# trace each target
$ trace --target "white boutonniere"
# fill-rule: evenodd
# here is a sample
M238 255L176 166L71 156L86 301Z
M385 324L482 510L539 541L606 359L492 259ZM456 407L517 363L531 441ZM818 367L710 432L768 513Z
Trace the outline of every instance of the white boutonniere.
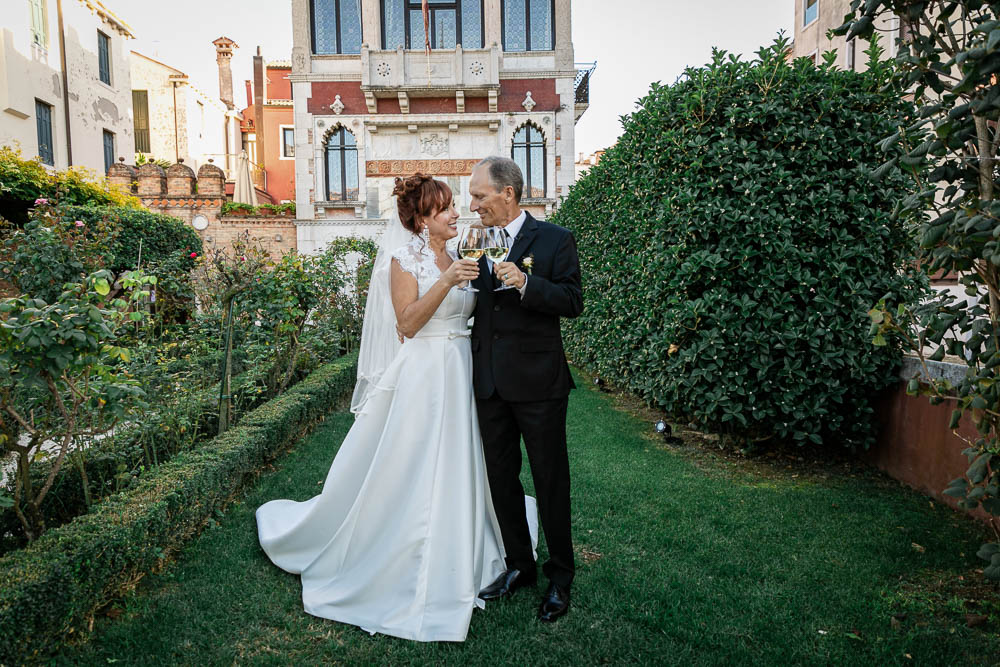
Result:
M533 254L530 254L522 259L521 263L526 274L531 275L534 262Z

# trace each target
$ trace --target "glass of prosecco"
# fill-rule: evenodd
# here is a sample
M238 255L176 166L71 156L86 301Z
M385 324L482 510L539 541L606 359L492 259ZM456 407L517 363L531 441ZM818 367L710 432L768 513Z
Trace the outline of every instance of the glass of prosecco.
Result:
M495 264L505 261L510 251L510 243L509 238L502 227L494 226L487 229L487 243L485 251L486 256ZM502 283L495 291L514 289L513 286Z
M486 251L487 242L486 231L484 227L477 225L469 225L462 231L458 245L458 254L463 259L469 259L477 261L483 256ZM465 286L458 288L463 291L472 292L480 291L469 284Z

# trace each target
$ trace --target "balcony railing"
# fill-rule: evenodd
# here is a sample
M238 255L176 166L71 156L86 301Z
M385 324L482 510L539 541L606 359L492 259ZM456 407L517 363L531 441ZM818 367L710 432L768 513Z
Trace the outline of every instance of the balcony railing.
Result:
M596 61L589 63L576 63L577 72L574 84L575 114L575 121L578 121L589 106L589 87L591 77L597 65Z
M575 102L578 104L589 104L589 88L590 78L597 65L596 61L591 63L575 63L577 70L574 86L575 94Z

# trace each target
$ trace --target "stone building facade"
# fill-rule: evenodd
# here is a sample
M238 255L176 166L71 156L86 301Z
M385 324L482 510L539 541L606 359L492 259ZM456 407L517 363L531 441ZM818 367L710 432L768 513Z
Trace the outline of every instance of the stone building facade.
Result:
M211 158L230 175L235 164L229 164L239 152L240 141L235 111L231 112L220 97L214 97L191 85L188 75L177 69L137 52L131 51L131 73L135 123L136 153L141 153L148 157L175 163L181 160L196 171Z
M131 156L134 150L129 51L125 43L133 36L128 26L97 0L4 0L0 14L0 145L18 146L26 157L40 156L42 162L57 170L79 165L103 174L120 155Z
M823 62L823 54L833 50L837 51L836 66L843 70L865 71L867 67L867 57L863 52L869 47L866 41L853 39L848 41L844 35L828 38L827 32L844 24L844 16L850 13L851 0L793 0L795 8L794 38L792 57L811 57L817 63ZM881 38L880 43L885 50L883 58L895 58L900 31L900 22L897 16L888 20L880 19L875 26Z
M107 175L111 184L139 198L146 209L181 219L197 231L207 249L229 246L238 234L248 230L274 257L296 249L296 227L294 218L274 215L236 216L222 216L221 209L227 198L225 191L226 181L224 172L210 160L199 166L197 173L183 162L174 164L165 170L156 164L144 164L137 168L120 162L112 166Z
M317 251L339 235L375 236L383 227L395 204L391 195L394 178L420 171L446 180L454 191L461 217L470 221L468 184L473 164L486 155L512 155L521 162L528 180L522 206L540 218L549 215L575 180L574 125L587 107L586 83L590 70L579 72L574 63L570 0L438 0L430 2L430 53L424 52L424 32L419 0L292 0L293 41L291 83L294 109L295 179L299 251Z

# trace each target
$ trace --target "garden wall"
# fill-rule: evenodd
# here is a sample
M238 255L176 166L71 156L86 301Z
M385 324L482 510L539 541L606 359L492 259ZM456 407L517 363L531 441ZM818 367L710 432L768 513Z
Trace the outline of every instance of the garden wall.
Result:
M969 446L949 428L954 403L948 401L932 406L926 396L909 396L906 391L906 384L911 378L924 375L917 359L907 356L900 372L901 381L879 398L876 404L876 413L879 417L877 443L864 455L868 461L895 479L956 509L958 499L942 494L949 482L964 475L970 462L961 452ZM928 369L935 377L949 378L956 386L968 368L963 364L927 361ZM967 412L960 421L958 431L962 436L975 439L977 432ZM989 516L979 507L969 514L985 520Z

